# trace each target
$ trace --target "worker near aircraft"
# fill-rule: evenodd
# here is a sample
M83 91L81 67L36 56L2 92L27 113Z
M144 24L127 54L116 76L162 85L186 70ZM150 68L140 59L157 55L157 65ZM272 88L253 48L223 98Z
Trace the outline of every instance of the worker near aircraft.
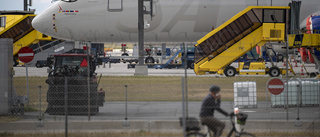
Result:
M221 98L221 94L219 94L220 90L220 87L216 85L214 85L210 87L209 91L210 91L208 95L203 99L200 112L200 119L202 123L202 124L207 125L209 129L213 131L215 134L215 136L221 136L222 133L224 128L225 128L225 123L221 122L221 121L214 117L214 110L216 110L226 116L230 116L229 115L227 112L220 108Z

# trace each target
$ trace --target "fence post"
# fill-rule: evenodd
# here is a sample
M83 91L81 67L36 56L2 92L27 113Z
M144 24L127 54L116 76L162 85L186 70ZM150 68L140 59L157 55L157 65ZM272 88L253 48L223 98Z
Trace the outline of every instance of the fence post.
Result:
M268 110L268 88L266 83L266 110Z
M28 63L25 63L26 69L26 85L27 91L27 95L28 101L27 99L27 104L29 107L29 97L30 99L29 94L29 89L28 76Z
M37 127L43 127L43 120L41 112L41 85L37 87L39 87L39 119L38 117L39 123L37 125Z
M127 117L127 101L128 103L127 96L127 87L129 86L125 85L125 97L126 101L125 106L125 120L129 119Z
M295 122L295 126L302 126L302 124L299 117L299 108L301 104L302 96L301 97L302 91L302 82L299 78L298 81L299 79L299 84L295 86L297 86L297 98L296 103L297 101L296 105L297 103L297 118Z
M66 75L65 77L65 83L64 87L65 93L65 137L68 137L68 79Z
M185 97L186 107L185 105L186 109L186 117L188 117L188 92L187 88L188 90L187 85L187 63L188 65L187 55L188 49L187 51L188 46L184 43L183 42L184 50L184 58L183 56L184 60L184 67L185 71L184 86L185 87L184 90L186 95Z
M86 43L87 55L87 65L88 63L87 68L87 82L88 98L88 121L92 120L91 119L91 99L90 101L91 96L90 81L91 77L90 76L91 71L90 73L91 70L90 69L92 63L90 63L91 61L89 56L90 54L90 49L88 48L91 48L91 43Z
M183 137L186 137L186 122L185 107L185 100L184 97L185 99L184 90L184 86L185 88L184 81L185 83L184 78L184 77L181 78L182 88L182 121L183 133Z
M128 121L127 108L128 110L127 103L128 102L127 95L127 89L128 85L125 85L125 120L122 122L122 126L130 126L130 122Z

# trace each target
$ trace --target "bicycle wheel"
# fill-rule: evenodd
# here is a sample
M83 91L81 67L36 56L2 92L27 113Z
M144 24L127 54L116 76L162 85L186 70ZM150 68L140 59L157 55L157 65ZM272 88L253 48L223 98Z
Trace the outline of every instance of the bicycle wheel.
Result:
M250 133L244 132L243 132L241 133L240 133L239 137L254 137L256 136Z
M198 132L193 132L195 133L189 133L185 136L190 137L205 137L207 136Z

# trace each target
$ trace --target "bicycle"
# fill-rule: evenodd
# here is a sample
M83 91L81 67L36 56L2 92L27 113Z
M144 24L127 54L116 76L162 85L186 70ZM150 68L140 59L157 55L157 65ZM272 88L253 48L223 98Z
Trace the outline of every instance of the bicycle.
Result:
M207 132L203 134L200 131L199 121L194 118L188 118L186 124L187 137L207 137L208 134L209 136L210 137L214 137L214 132L212 131L207 127ZM252 134L247 132L244 132L243 129L239 131L237 130L236 125L233 119L235 115L236 117L237 115L237 123L241 125L244 125L246 121L247 117L247 114L241 113L236 114L232 113L230 117L230 122L231 120L232 127L227 136L227 137L231 137L233 133L235 133L235 137L254 137L256 136Z

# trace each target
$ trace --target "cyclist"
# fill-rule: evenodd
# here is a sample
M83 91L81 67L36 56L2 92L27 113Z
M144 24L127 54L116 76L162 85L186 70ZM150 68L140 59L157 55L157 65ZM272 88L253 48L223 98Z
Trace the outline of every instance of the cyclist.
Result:
M220 108L221 99L221 95L219 94L220 90L220 87L216 85L214 85L210 87L209 91L210 91L208 95L203 99L200 112L200 119L202 123L202 124L207 125L207 127L215 133L215 136L219 137L222 133L224 128L225 128L225 123L221 122L221 121L214 117L214 110L216 110L226 116L230 116L229 115L227 112Z

